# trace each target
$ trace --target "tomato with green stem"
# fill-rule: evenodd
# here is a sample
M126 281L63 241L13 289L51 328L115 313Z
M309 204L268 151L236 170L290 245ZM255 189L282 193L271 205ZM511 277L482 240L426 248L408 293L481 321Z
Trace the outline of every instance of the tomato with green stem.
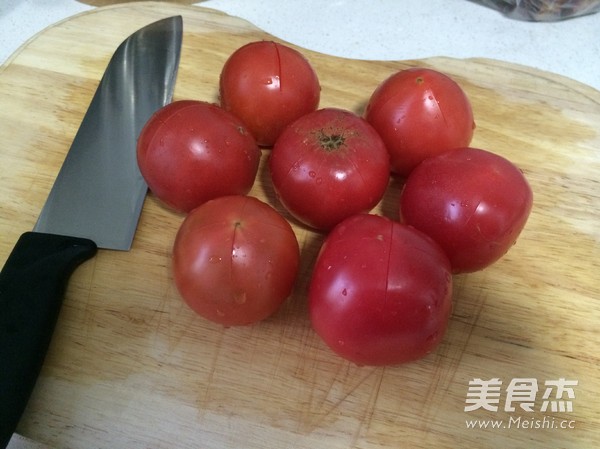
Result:
M291 293L297 276L300 258L298 241L290 225L274 208L254 197L237 195L220 197L207 202L192 211L184 220L177 234L173 248L172 267L175 284L186 303L198 314L211 321L227 326L248 325L267 318L276 312Z
M318 230L328 230L350 215L369 211L380 202L389 183L390 169L389 155L379 135L363 118L349 111L335 108L325 108L305 115L288 126L277 140L270 155L269 166L275 193L290 214L303 223Z

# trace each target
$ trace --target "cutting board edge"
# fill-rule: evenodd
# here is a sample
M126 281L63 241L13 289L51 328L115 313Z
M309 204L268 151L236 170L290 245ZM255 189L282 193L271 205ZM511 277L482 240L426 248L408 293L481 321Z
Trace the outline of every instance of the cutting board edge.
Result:
M363 59L327 54L318 50L307 48L263 30L249 21L206 6L199 5L169 4L158 1L142 1L140 2L128 2L107 6L103 6L78 13L51 24L34 34L15 50L0 66L0 73L10 66L13 62L31 43L50 30L66 22L72 21L84 16L100 14L107 10L131 8L154 8L158 9L173 8L173 14L184 14L183 10L190 10L201 9L208 13L248 24L259 31L272 37L277 40L305 50L341 60L370 61L376 63L421 63L429 65L443 66L443 61L467 61L480 62L490 65L508 66L515 70L546 79L554 83L566 85L593 100L596 104L600 105L600 91L589 85L570 77L531 66L489 57L481 56L462 58L440 55L421 58L417 57L408 59ZM184 34L185 30L185 18L184 20Z

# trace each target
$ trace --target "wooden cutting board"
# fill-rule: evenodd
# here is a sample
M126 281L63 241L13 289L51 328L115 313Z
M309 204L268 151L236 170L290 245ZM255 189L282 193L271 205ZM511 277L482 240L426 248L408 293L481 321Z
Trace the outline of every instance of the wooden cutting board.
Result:
M398 69L419 65L436 68L455 77L471 98L478 125L473 144L506 156L523 169L535 192L534 210L520 239L503 260L482 272L455 277L454 309L449 329L439 349L420 361L403 366L380 368L354 366L332 354L311 329L305 302L310 269L323 237L295 224L302 251L301 275L293 295L274 317L252 327L225 329L199 318L182 302L174 287L170 270L171 244L183 217L163 207L149 194L131 252L102 251L74 273L43 371L18 432L57 448L243 448L247 449L384 448L591 448L600 446L600 377L598 366L600 311L600 92L572 80L521 66L485 59L456 60L442 57L418 61L387 62L346 60L302 50L317 70L322 84L322 106L337 106L361 113L375 85ZM3 264L21 232L31 230L112 52L128 34L155 20L175 14L184 15L183 50L175 97L216 101L219 71L229 54L247 41L272 38L246 22L204 8L164 3L138 2L93 10L56 24L28 41L0 70L0 260ZM465 410L470 380L502 381L497 411ZM543 412L546 381L578 381L561 395L573 411L551 411L558 401L556 388L549 393L547 410ZM377 211L394 218L400 184L394 181ZM266 173L262 169L252 193L277 207ZM510 384L520 380L539 389L531 401L516 389L511 401ZM466 421L497 426L502 428L469 429ZM522 402L534 402L531 413L520 408Z

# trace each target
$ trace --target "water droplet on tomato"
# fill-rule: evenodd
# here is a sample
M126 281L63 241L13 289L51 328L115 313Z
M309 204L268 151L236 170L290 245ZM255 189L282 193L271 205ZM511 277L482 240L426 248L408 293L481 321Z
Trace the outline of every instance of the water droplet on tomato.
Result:
M308 173L311 178L315 178L316 176L316 172L314 171L309 171L309 173Z
M209 258L209 262L214 264L218 263L222 261L222 258L218 256L214 255Z
M320 177L316 178L316 182L317 184L321 184L322 183L322 179L323 178Z
M348 293L346 288L344 288L341 293L343 296L347 296Z

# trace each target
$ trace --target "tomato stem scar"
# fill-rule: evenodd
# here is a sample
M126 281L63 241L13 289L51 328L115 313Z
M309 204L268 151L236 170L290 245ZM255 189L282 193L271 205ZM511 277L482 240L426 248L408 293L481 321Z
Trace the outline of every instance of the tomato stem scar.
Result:
M328 151L332 151L337 149L343 145L345 141L345 138L343 134L330 134L332 135L327 134L323 131L320 131L319 142L322 148Z

